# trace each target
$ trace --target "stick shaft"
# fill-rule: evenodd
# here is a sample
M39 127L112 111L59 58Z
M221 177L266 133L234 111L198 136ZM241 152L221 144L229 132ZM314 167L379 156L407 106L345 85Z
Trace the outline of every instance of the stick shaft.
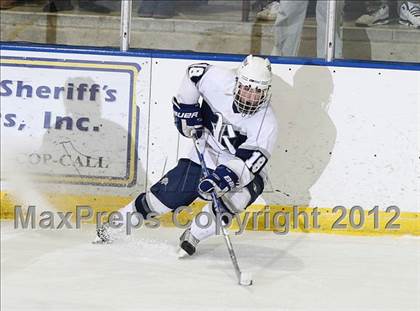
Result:
M239 283L241 280L241 272L235 252L232 243L228 234L226 230L221 223L222 228L222 232L229 254L237 276ZM210 175L205 162L204 157L200 149L199 142L195 134L194 133L193 138L194 145L200 162L204 177L206 177ZM220 203L219 199L214 192L211 193L213 203L215 206L215 210L218 217L221 213Z

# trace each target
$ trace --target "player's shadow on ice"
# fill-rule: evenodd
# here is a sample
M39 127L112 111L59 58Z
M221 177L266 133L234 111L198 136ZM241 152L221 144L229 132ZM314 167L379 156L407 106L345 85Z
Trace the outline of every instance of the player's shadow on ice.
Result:
M279 125L278 138L276 145L276 150L273 154L269 163L269 182L262 196L268 205L292 205L307 206L311 201L310 189L318 180L329 163L336 139L337 133L336 128L328 114L328 110L334 90L332 75L328 67L318 66L303 66L296 71L293 77L293 85L289 84L278 76L274 75L272 88L273 92L272 102Z

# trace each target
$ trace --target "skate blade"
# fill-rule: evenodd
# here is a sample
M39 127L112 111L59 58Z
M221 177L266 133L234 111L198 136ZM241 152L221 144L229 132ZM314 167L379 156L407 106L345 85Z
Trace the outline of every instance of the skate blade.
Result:
M111 244L114 242L110 240L108 241L104 241L101 239L97 238L97 239L91 242L92 244L97 245Z
M176 252L177 258L180 259L186 258L191 256L186 252L186 251L179 247Z

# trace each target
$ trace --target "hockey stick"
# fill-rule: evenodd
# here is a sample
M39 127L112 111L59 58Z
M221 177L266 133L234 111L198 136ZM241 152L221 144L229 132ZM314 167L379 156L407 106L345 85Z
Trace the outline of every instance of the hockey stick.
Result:
M239 285L249 286L252 285L253 281L250 273L245 273L241 271L238 262L234 249L227 231L222 224L221 228L222 232L229 254L237 276ZM203 154L200 149L200 143L195 132L192 137L194 144L201 166L204 177L210 176L210 174L205 163ZM221 219L220 215L221 213L220 203L219 199L213 191L211 195L217 216Z

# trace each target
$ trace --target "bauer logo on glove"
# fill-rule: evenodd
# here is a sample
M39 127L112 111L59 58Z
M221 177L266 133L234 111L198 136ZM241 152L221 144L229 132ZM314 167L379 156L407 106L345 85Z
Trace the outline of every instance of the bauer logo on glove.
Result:
M173 97L172 103L173 103L174 118L175 124L179 132L184 136L189 138L192 137L193 133L197 131L197 136L200 137L202 132L200 131L203 127L203 119L201 113L200 107L199 103L191 105L179 103L176 97Z
M223 165L219 165L214 172L205 178L199 183L198 187L199 193L202 198L206 200L211 200L211 193L215 193L217 197L221 197L226 193L230 191L235 187L237 183L239 178L232 170L227 167Z

